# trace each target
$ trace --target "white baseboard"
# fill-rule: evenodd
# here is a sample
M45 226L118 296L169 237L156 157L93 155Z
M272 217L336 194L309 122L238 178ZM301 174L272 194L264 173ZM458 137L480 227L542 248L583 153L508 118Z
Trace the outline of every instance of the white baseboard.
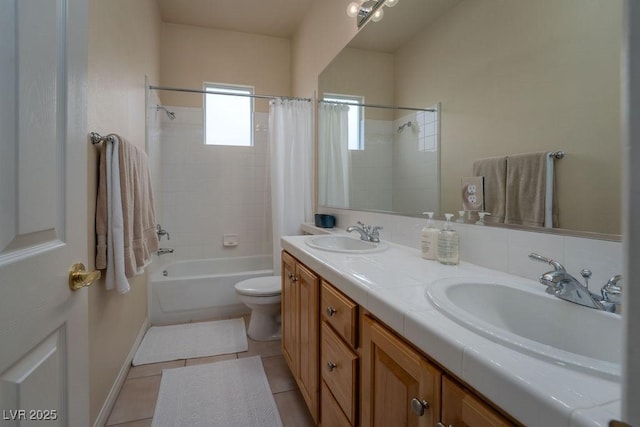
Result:
M148 317L143 323L132 347L124 362L100 411L93 426L96 427L103 427L106 423L115 403L119 393L126 379L134 356L144 336L150 325Z

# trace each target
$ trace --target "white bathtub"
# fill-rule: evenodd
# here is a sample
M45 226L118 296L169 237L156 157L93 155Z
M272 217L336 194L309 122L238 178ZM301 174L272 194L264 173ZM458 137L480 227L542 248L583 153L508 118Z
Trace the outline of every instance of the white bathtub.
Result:
M168 264L150 276L149 285L149 294L150 320L151 324L158 324L199 320L220 316L225 316L249 312L248 308L237 299L234 287L235 283L249 278L272 275L272 255L256 256L180 261Z

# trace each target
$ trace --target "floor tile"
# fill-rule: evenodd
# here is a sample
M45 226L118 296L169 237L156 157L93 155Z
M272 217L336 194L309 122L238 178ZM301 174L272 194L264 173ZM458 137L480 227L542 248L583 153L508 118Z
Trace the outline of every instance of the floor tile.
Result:
M120 392L106 425L109 426L153 417L161 380L161 375L153 376L126 380Z
M174 368L181 367L185 366L185 360L175 360L177 361L163 362L159 363L147 364L136 366L131 367L127 376L127 379L139 378L144 377L152 376L161 374L163 369L169 369Z
M281 340L271 341L256 341L248 338L248 351L244 352L238 353L238 358L249 357L259 355L263 357L267 357L274 356L282 354L281 347Z
M146 418L148 419L134 421L132 422L128 422L115 425L114 427L150 427L152 424L152 418Z
M306 404L298 389L295 390L274 394L274 398L278 407L281 419L284 427L296 427L315 426L312 418L306 406Z
M231 353L233 354L228 354L213 356L189 359L186 360L186 366L190 366L210 363L214 363L219 361L237 359L236 353Z
M295 390L297 386L296 382L283 356L279 355L280 356L263 357L262 360L266 375L273 393L278 393L286 391Z

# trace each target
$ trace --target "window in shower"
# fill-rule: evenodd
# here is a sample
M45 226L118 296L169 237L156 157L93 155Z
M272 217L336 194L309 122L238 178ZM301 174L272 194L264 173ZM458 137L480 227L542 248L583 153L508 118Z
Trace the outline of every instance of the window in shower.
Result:
M209 83L205 83L204 88L206 92L214 92L205 94L204 106L205 112L205 145L211 145L238 146L253 147L253 98L254 88L249 86Z
M325 93L324 97L324 101L331 102L336 102L346 104L355 104L353 105L349 105L348 118L348 150L364 150L364 138L363 134L364 122L364 116L362 104L364 104L364 97L360 96L337 94L330 93Z

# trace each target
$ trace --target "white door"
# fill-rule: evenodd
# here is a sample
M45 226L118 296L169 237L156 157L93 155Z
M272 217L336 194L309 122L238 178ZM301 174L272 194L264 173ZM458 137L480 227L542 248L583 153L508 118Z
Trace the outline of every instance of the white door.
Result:
M87 0L0 0L0 425L58 425L85 426L89 425L88 382L88 363L87 290L71 291L68 284L69 267L75 262L87 262L87 135L86 130L87 84Z

